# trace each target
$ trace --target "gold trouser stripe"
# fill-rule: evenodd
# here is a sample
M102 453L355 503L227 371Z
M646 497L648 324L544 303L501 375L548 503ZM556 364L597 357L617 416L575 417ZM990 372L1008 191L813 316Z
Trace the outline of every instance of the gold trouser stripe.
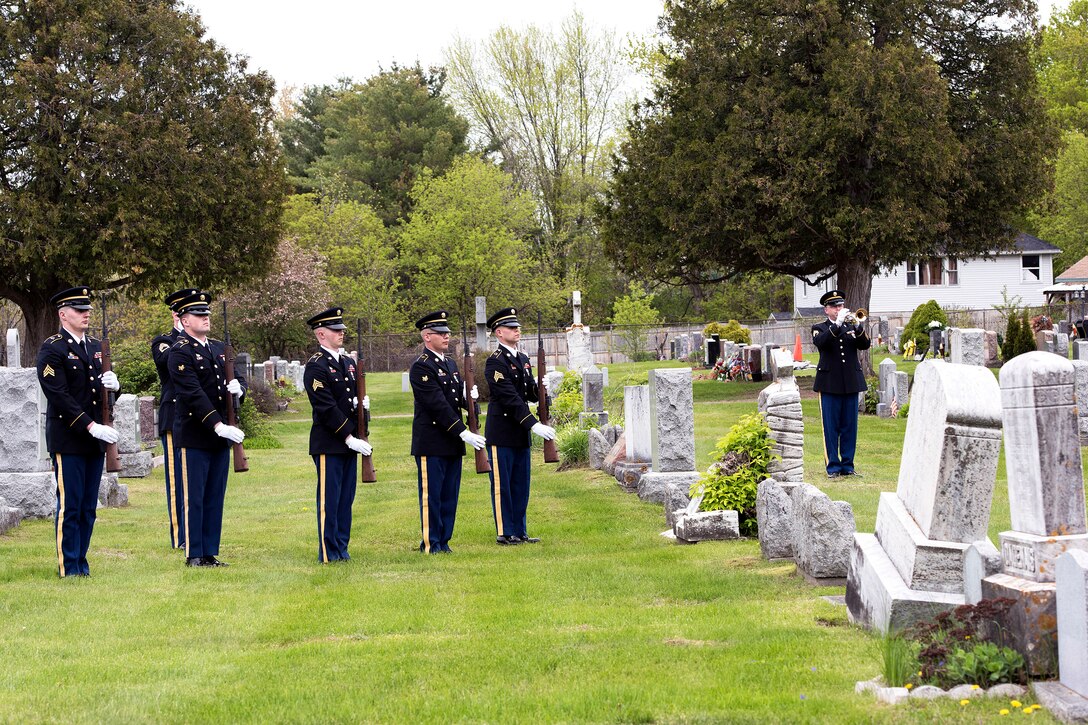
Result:
M320 531L322 558L324 562L328 562L327 549L325 541L326 511L325 497L326 493L326 459L324 453L319 456L319 479L318 484L319 488L320 508L319 518L320 524Z
M429 501L428 480L427 457L423 455L420 460L421 474L421 516L424 551L430 553L429 530Z
M822 393L817 392L818 408L820 414L821 426L821 438L823 450L823 458L826 470L829 459L827 449L826 429L825 431L822 410Z
M496 446L491 446L492 456L493 488L494 513L497 531L497 536L504 536L501 506L501 477Z
M60 575L62 577L66 575L64 564L63 545L63 527L65 512L65 489L62 458L62 454L55 454L55 471L59 497L59 510L57 516L57 521L56 542Z
M188 486L187 463L187 448L181 447L181 470L183 486L184 513L186 537L185 547L186 551L186 556L188 559L190 548L189 513L189 497Z
M171 431L166 431L166 448L165 453L167 464L167 495L171 528L172 546L177 549L178 543L178 525L176 509L175 486L175 482L177 478L177 474L174 456L173 440Z

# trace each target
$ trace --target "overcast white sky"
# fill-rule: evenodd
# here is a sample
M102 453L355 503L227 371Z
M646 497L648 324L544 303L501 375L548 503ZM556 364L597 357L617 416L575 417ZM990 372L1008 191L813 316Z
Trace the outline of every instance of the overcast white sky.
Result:
M577 7L592 27L614 29L622 37L628 34L641 35L654 31L663 0L469 0L261 0L186 0L202 17L210 35L232 53L250 56L252 65L270 72L279 87L330 83L344 75L361 81L395 61L402 65L436 65L442 63L443 51L456 35L483 40L502 23L518 29L529 24L556 28ZM1066 7L1069 0L1039 0L1041 18L1048 19L1051 6Z

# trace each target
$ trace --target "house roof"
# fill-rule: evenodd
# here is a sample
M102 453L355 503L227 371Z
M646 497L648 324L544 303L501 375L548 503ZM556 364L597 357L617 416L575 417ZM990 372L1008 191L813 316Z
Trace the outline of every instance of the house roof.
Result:
M1055 283L1083 283L1088 282L1088 254L1070 267L1055 278Z
M1015 243L1015 253L1031 252L1050 253L1056 254L1061 252L1061 249L1039 238L1021 231L1016 238Z
M823 317L824 315L823 307L819 306L814 307L797 307L797 312L801 317L806 318Z
M793 313L786 311L780 312L772 312L770 315L770 319L776 322L786 321L790 321L793 317Z

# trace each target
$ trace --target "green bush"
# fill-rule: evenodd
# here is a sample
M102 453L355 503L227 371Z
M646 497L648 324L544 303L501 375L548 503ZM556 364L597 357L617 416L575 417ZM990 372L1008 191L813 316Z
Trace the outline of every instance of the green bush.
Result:
M879 379L876 377L870 377L866 379L866 389L864 397L864 414L876 415L877 410L877 405L879 402Z
M278 411L278 403L276 393L264 380L250 380L245 398L253 403L256 411L264 415L270 415Z
M282 448L283 444L275 437L268 422L268 416L259 411L252 396L247 393L243 400L238 417L238 426L245 432L246 436L244 443L245 448L249 450Z
M690 495L695 496L702 492L704 497L700 507L701 511L734 510L738 512L741 533L754 537L758 532L755 510L756 495L758 484L767 477L767 468L773 458L772 449L774 443L770 436L770 430L760 413L742 416L718 442L715 451L716 461L690 490Z
M914 339L919 354L929 348L929 339L930 323L934 321L940 322L942 328L948 326L948 318L938 303L933 299L917 307L907 324L902 334L901 344L905 344L908 339Z
M712 334L718 334L721 340L729 340L741 344L751 344L751 334L749 329L741 325L739 321L730 319L726 324L711 322L704 327L703 334L705 338L709 338Z
M584 405L581 384L581 375L576 371L568 369L564 374L558 389L555 393L549 411L554 426L561 427L576 420Z
M950 654L947 661L947 681L948 685L967 684L978 684L986 687L1000 683L1019 682L1024 678L1025 660L1019 653L1008 647L1001 647L991 642L976 642L972 645L966 644L955 647Z
M1007 325L1001 352L1003 362L1007 362L1019 355L1036 349L1035 341L1030 322L1028 310L1014 311L1008 315Z
M556 442L560 457L561 463L559 468L564 469L587 464L589 459L588 450L589 430L580 428L576 423L570 423L557 430Z
M111 345L111 363L121 386L121 392L141 396L153 395L157 401L161 393L157 370L151 355L149 342L134 338L128 338Z

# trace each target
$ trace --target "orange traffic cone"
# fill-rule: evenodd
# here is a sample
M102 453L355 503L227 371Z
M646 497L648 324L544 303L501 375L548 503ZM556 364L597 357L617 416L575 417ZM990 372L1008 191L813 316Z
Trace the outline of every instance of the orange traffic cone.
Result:
M803 361L801 336L799 332L796 336L793 354L793 359L795 362L799 362Z

